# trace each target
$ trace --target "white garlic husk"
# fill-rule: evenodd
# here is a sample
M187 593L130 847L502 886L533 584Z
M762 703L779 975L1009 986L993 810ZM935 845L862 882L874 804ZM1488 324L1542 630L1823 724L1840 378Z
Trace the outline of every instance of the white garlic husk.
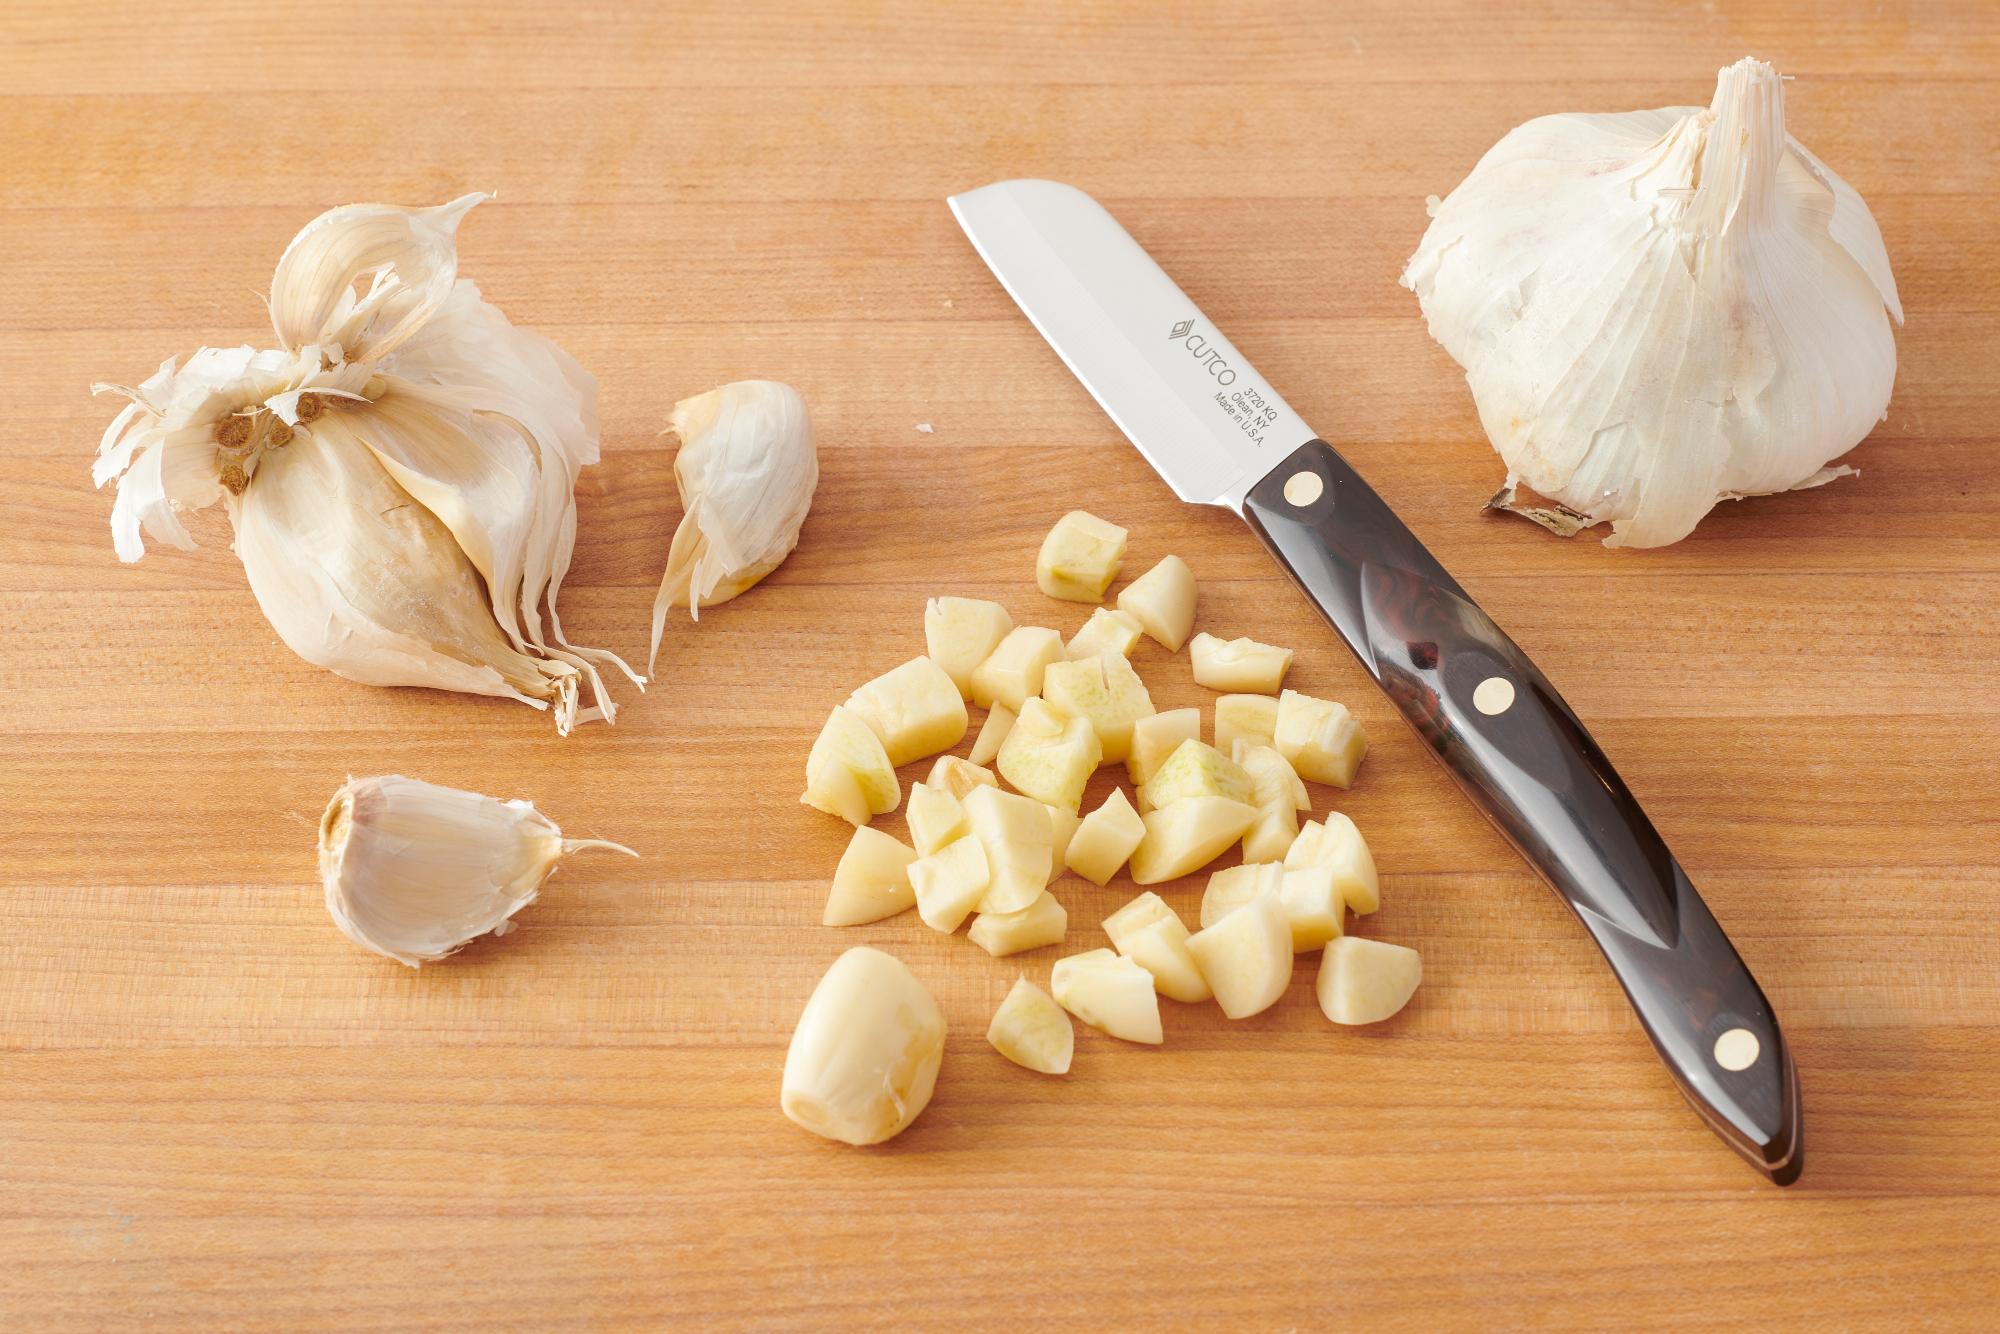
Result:
M1885 414L1896 370L1892 319L1903 316L1879 229L1857 193L1784 132L1782 81L1767 63L1749 58L1721 71L1710 107L1541 117L1516 128L1495 145L1447 199L1431 202L1432 222L1401 278L1418 296L1431 333L1464 368L1486 432L1510 470L1494 505L1524 513L1563 535L1609 521L1608 546L1656 547L1684 538L1717 501L1818 486L1854 469L1827 465L1861 441Z
M559 731L616 712L597 667L607 663L640 681L614 654L569 643L555 609L575 540L574 486L580 469L598 458L595 381L549 339L511 324L457 273L456 227L482 194L430 209L357 204L328 211L299 232L277 265L269 306L281 349L202 349L177 370L171 359L137 388L99 385L130 400L105 433L93 478L119 481L111 525L120 559L139 560L145 539L193 547L179 514L226 500L249 581L267 617L290 648L314 664L366 684L426 686L510 698L552 711Z
M565 839L557 826L526 801L507 801L395 775L348 780L336 793L321 818L318 856L328 911L339 929L355 943L411 967L441 960L484 933L504 934L511 918L530 903L563 857L590 848L633 854L627 847L606 841Z
M702 604L718 604L739 595L777 568L795 547L818 482L818 463L811 425L802 396L788 385L772 381L737 381L675 404L670 428L683 441L675 460L675 478L685 512L673 538L653 612L649 672L656 658L668 609L686 605L697 620Z

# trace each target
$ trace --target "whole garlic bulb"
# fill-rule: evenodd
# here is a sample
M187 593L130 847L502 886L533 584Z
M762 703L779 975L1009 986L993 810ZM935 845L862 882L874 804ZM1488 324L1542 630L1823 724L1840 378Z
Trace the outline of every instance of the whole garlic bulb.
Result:
M395 775L348 780L331 799L320 824L319 858L328 911L339 929L356 943L411 967L441 960L484 933L505 933L509 919L532 901L561 858L584 849L605 849L636 856L630 849L606 841L565 839L557 826L525 800L506 801Z
M188 549L195 544L178 515L225 501L236 533L235 548L268 621L303 659L368 684L425 686L514 699L552 711L559 731L616 712L597 668L606 663L639 680L614 654L569 643L555 609L575 539L574 487L581 468L599 457L595 381L551 340L513 325L457 272L456 228L483 194L431 208L352 205L330 210L303 228L277 263L269 307L280 349L199 349L178 371L172 358L138 387L96 386L129 399L104 435L93 479L119 480L111 527L120 559L140 560L146 537Z
M771 380L737 381L676 403L670 426L683 442L675 458L675 477L685 513L675 533L653 611L649 673L656 658L668 609L685 604L697 620L702 603L717 604L739 595L778 567L795 547L818 482L817 454L804 400L794 388Z
M1749 58L1721 71L1710 107L1540 117L1508 133L1441 204L1401 280L1417 294L1432 334L1464 368L1486 431L1510 472L1495 505L1524 513L1565 535L1609 520L1608 546L1659 546L1684 538L1717 501L1820 485L1854 470L1826 465L1859 442L1885 414L1896 367L1890 317L1901 323L1902 311L1879 229L1857 193L1784 132L1782 81L1768 64ZM1521 487L1555 502L1551 509L1519 495Z

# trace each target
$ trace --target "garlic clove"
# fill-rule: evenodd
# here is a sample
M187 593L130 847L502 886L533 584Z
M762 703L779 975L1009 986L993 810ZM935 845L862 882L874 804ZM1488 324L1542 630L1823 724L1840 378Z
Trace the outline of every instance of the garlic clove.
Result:
M1197 708L1182 708L1140 718L1135 722L1127 766L1128 775L1135 786L1142 787L1185 741L1200 740L1200 714Z
M980 912L968 930L968 938L995 958L1062 943L1067 929L1067 912L1052 893L1045 890L1026 907L1007 913Z
M1129 859L1146 834L1144 821L1121 789L1114 788L1102 805L1084 818L1064 852L1063 859L1068 868L1099 886L1105 885Z
M1210 999L1213 993L1186 945L1191 935L1175 913L1157 893L1147 891L1106 917L1102 925L1118 953L1137 963L1153 976L1158 993L1183 1003L1198 1003Z
M1287 854L1299 831L1297 811L1310 808L1303 782L1282 755L1269 746L1248 744L1245 738L1236 739L1233 757L1251 778L1250 802L1260 810L1258 820L1244 836L1243 849L1245 862L1279 861Z
M989 657L1014 626L1007 609L993 601L946 596L927 600L924 623L928 655L946 671L965 698L972 699L971 672Z
M839 956L816 986L802 1012L788 1048L781 1086L781 1109L790 1120L817 1135L854 1145L877 1144L902 1132L922 1113L932 1097L945 1046L946 1024L932 995L899 959L873 948L856 947Z
M916 898L908 870L917 857L917 851L886 834L865 825L856 828L834 872L821 923L831 927L861 925L898 914L915 905Z
M978 766L988 765L996 759L1001 745L1017 719L1016 711L996 702L987 713L968 756L969 763Z
M806 790L800 801L856 825L864 825L872 816L893 811L901 800L900 782L876 733L852 711L843 706L834 707L809 753L806 766Z
M907 868L920 918L933 929L948 934L955 931L982 901L990 882L990 866L982 844L975 838L962 838L925 857L914 860Z
M1279 863L1247 863L1217 871L1210 875L1199 906L1198 923L1204 930L1262 893L1281 895L1285 868Z
M477 937L503 929L510 918L535 899L542 884L564 856L590 848L637 854L605 841L564 839L559 828L525 801L507 801L394 775L349 780L333 796L319 826L319 862L328 910L338 928L355 943L411 967L443 959Z
M491 195L473 192L441 206L415 209L376 204L356 204L331 209L314 219L294 237L280 259L273 277L269 306L275 331L286 349L294 350L310 345L339 345L350 362L375 361L396 350L431 318L451 294L457 274L456 229L467 212ZM368 279L367 293L357 300L356 286Z
M1177 652L1186 640L1193 624L1197 600L1197 588L1192 572L1179 556L1169 555L1120 592L1116 607L1137 619L1146 634L1172 652Z
M804 399L794 388L772 380L737 381L675 404L670 427L683 443L675 457L675 475L685 514L674 535L653 611L651 659L655 661L668 609L684 605L697 620L702 605L721 603L741 594L777 568L795 548L818 482L817 453Z
M968 834L970 826L962 805L948 790L921 782L912 784L907 801L906 821L918 855L927 855Z
M1039 801L988 786L979 786L962 799L973 834L983 847L991 870L991 881L977 908L983 913L1011 913L1027 907L1038 898L1052 879L1054 828L1046 806Z

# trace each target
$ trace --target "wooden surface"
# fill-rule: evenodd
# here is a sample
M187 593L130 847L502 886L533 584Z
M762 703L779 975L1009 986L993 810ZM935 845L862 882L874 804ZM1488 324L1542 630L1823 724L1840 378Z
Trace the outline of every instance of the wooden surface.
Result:
M1999 23L1993 5L1637 5L953 6L703 5L679 11L536 4L83 6L46 0L0 9L0 450L12 489L0 556L0 1324L14 1329L743 1326L1980 1326L2000 1299L2000 394ZM1348 810L1387 874L1373 934L1422 949L1427 981L1408 1012L1376 1030L1334 1031L1314 1008L1306 968L1278 1009L1246 1024L1172 1005L1159 1051L1082 1032L1068 1080L1030 1076L985 1047L986 1018L1019 970L1045 981L1055 949L1001 962L906 918L846 932L815 925L843 827L796 805L803 754L824 711L853 685L919 651L925 595L984 594L1067 632L1082 614L1032 590L1034 544L1059 512L1079 503L1131 527L1133 567L1179 551L1202 579L1202 626L1298 646L1297 685L1353 704L1376 742ZM670 640L657 685L619 721L564 740L520 706L350 685L296 661L264 624L213 513L200 550L118 565L87 464L110 408L85 386L143 374L169 352L266 337L258 294L287 238L322 207L362 198L429 203L478 187L499 192L464 228L463 268L511 315L568 345L602 383L605 463L587 474L565 620L579 637L637 655L677 507L661 425L674 398L750 374L798 384L818 422L824 478L798 554L766 586ZM1791 128L1873 204L1909 311L1890 416L1853 457L1863 475L1805 494L1725 506L1675 549L1625 555L1477 511L1500 476L1461 381L1394 280L1440 194L1508 127L1542 112L1706 102L1716 67L1752 52L1790 73ZM1001 293L948 218L946 193L1007 175L1057 175L1098 193L1304 416L1358 465L1588 718L1778 1006L1803 1078L1810 1160L1801 1185L1777 1192L1729 1155L1680 1100L1578 927L1458 796L1233 518L1177 506ZM513 935L416 974L350 947L324 915L312 853L316 816L343 775L381 770L533 799L574 834L616 837L646 854L568 866ZM816 976L857 942L897 951L938 995L953 1030L935 1104L892 1147L861 1153L810 1138L777 1112L783 1043ZM1074 951L1131 889L1065 883ZM1163 706L1204 698L1152 647L1139 660Z

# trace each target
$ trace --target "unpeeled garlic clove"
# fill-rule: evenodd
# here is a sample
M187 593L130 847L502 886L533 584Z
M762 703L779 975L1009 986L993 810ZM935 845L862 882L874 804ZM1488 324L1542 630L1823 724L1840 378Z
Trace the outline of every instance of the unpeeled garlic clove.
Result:
M333 796L319 826L319 861L328 910L340 930L356 943L410 967L443 959L482 934L501 932L510 918L534 900L542 883L564 856L589 848L636 854L608 841L564 839L560 829L525 800L506 801L395 775L348 780Z
M930 1102L943 1054L947 1026L933 997L900 959L870 947L856 947L839 956L814 989L794 1030L783 1072L780 1107L788 1118L813 1133L853 1145L879 1144L906 1129Z

